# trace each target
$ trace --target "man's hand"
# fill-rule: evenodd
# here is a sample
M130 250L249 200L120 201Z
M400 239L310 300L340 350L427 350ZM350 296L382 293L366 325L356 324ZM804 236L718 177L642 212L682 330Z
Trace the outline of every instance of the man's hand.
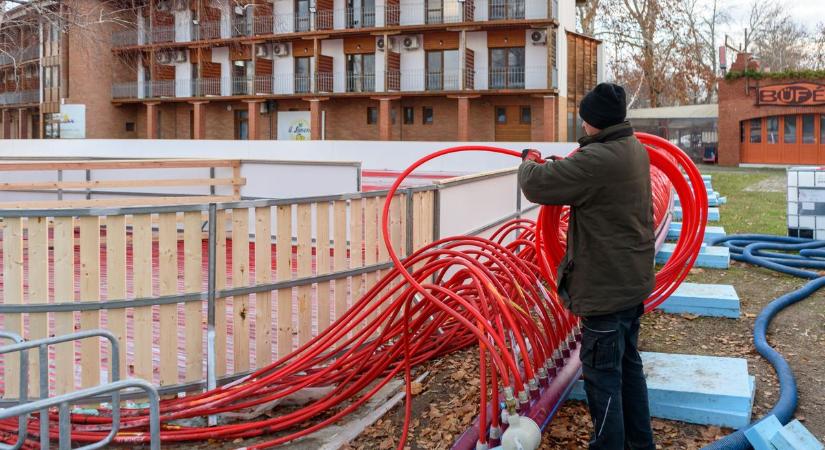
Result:
M521 153L522 161L529 160L539 163L545 162L544 161L539 151L534 149L524 149Z

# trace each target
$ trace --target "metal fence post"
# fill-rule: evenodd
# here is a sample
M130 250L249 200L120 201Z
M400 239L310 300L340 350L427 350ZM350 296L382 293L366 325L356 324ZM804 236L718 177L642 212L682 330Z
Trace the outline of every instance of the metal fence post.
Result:
M216 388L216 365L215 342L215 330L216 274L216 234L217 208L215 203L210 203L208 215L208 262L207 287L207 390L212 390ZM208 423L211 427L217 424L217 417L211 414L208 418Z
M433 208L432 212L433 216L432 239L432 243L440 239L440 185L436 184L433 193Z

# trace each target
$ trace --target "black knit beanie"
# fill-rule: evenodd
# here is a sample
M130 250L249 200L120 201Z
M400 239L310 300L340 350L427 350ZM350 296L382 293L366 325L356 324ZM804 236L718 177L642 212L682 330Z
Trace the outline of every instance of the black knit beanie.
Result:
M579 114L583 120L592 126L599 129L604 129L610 126L618 124L624 121L626 117L626 95L623 87L612 83L599 83L592 91L588 92L582 100L579 109Z

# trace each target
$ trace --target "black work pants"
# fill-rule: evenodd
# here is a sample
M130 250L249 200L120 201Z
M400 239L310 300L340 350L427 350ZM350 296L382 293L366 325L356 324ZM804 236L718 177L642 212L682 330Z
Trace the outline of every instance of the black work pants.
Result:
M587 399L594 429L589 446L589 450L620 450L625 449L642 450L655 449L651 427L646 383L643 372L643 366L637 347L640 322L639 318L644 310L642 305L615 313L582 318L582 338L580 355Z

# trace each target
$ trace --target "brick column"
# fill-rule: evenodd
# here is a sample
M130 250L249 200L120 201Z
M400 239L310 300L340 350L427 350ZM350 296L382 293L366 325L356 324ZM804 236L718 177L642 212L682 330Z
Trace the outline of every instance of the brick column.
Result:
M458 103L457 120L457 141L469 141L469 97L463 96L457 98Z
M147 114L146 123L147 128L146 137L148 139L157 139L158 135L158 128L160 124L157 123L158 102L145 102L146 110L146 116Z
M381 98L379 101L379 139L383 141L387 141L391 140L391 114L390 110L391 104L391 99L387 98Z
M320 102L323 101L328 100L329 97L313 97L303 99L309 102L310 108L310 116L311 140L320 140L323 138Z
M2 109L4 110L0 110L0 120L2 120L3 127L3 131L2 136L4 139L11 139L11 122L10 124L11 117L11 113L6 109Z
M556 109L557 97L549 95L543 97L543 141L553 142L557 141L557 135L558 122L556 119Z
M246 101L248 108L248 128L249 140L258 140L259 138L260 107L261 100L252 100Z
M193 107L193 139L198 140L205 139L205 107L208 102L200 101L192 102Z
M18 139L25 139L29 138L27 131L28 131L28 122L26 114L27 108L18 108Z

